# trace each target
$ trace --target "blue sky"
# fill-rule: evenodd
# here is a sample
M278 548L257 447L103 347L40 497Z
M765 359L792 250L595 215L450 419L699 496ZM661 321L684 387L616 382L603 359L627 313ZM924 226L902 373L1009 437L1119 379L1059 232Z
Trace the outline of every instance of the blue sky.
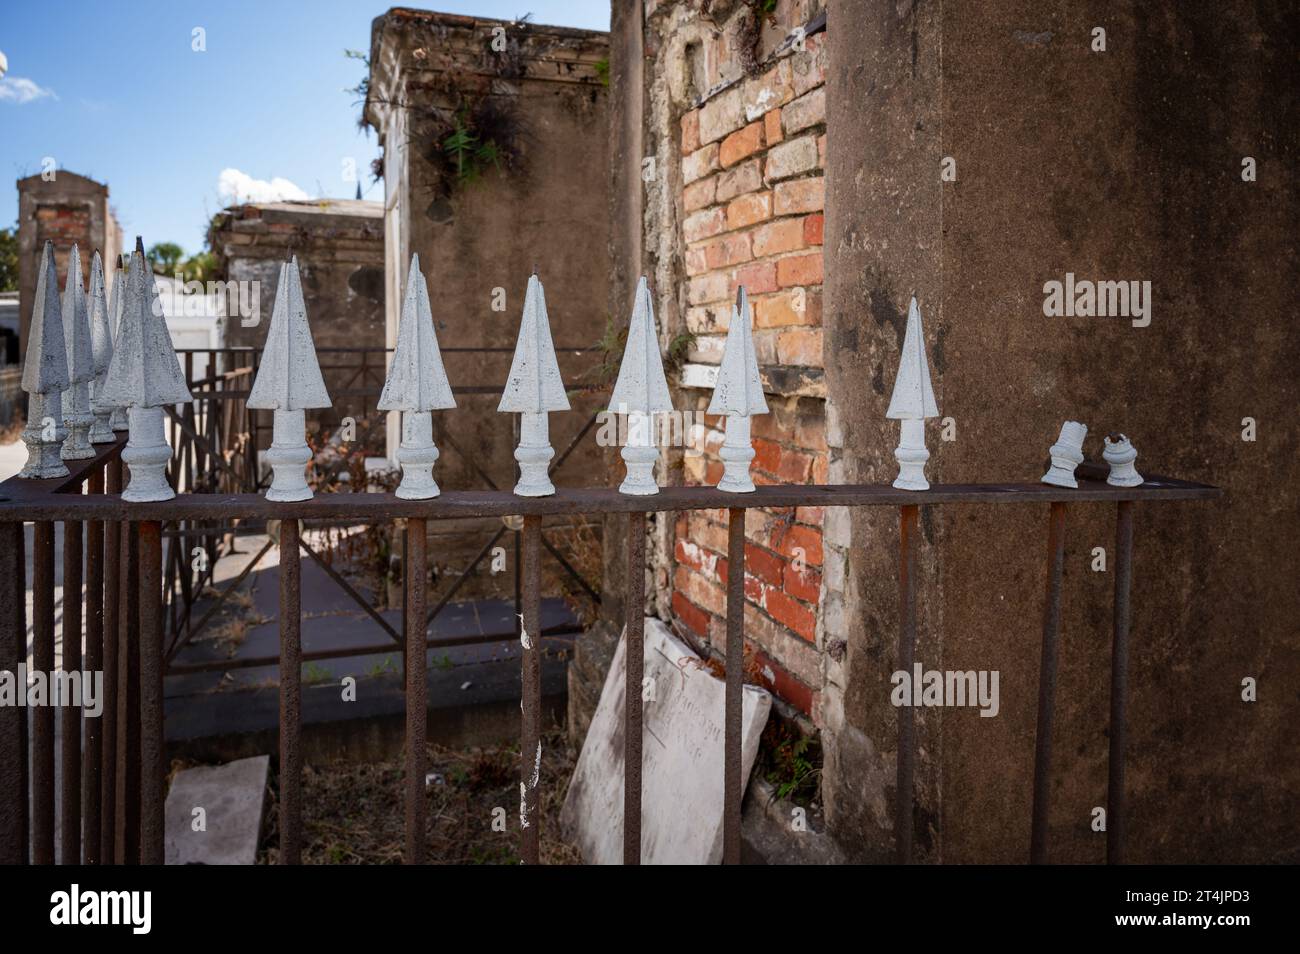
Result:
M376 140L355 127L359 108L344 90L361 80L365 66L344 56L345 48L368 52L371 20L394 4L355 0L227 0L144 2L65 0L0 0L0 52L8 59L8 72L0 82L0 227L10 227L17 218L16 179L41 171L44 157L52 157L59 167L105 182L129 243L139 233L147 244L174 240L190 254L201 249L207 218L224 205L218 186L224 169L227 183L249 191L267 188L249 180L286 180L308 196L353 197L356 186L343 178L344 159L354 158L366 198L382 199L383 184L371 184L367 167L379 151ZM428 8L509 20L532 12L532 22L607 30L610 0L439 0ZM193 29L205 30L206 51L192 50Z

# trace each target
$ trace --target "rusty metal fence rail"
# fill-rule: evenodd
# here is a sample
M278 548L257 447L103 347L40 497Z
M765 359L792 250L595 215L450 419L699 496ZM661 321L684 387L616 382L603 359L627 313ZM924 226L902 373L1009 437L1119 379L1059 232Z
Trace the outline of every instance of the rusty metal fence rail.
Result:
M162 537L167 523L267 519L280 520L280 860L297 864L302 852L300 521L339 519L371 523L407 519L412 530L406 579L411 610L406 614L406 862L424 860L423 756L426 721L425 675L428 620L422 581L427 555L423 540L426 521L461 517L522 516L523 628L540 633L541 517L554 514L629 514L625 722L624 861L637 864L641 853L641 675L646 515L653 512L724 508L730 517L727 625L727 659L739 659L743 644L744 512L751 507L892 507L898 509L899 668L909 668L916 644L917 537L920 506L1003 505L1042 507L1047 517L1046 586L1029 860L1046 861L1048 803L1066 512L1071 502L1101 502L1115 505L1117 547L1113 617L1108 804L1108 861L1123 861L1128 633L1136 505L1212 499L1222 492L1210 486L1154 476L1131 488L1112 487L1083 467L1078 490L1039 484L936 485L923 495L882 485L775 485L739 497L710 487L670 487L649 498L624 495L611 488L559 489L554 496L526 498L499 491L450 491L430 500L405 500L383 493L326 494L296 503L277 503L253 494L185 494L157 503L127 503L122 498L121 438L90 460L70 463L71 476L49 480L9 479L0 489L0 669L16 672L26 656L24 521L34 522L32 648L36 668L53 669L55 522L64 523L64 670L79 666L84 623L87 667L103 665L107 714L97 726L75 709L63 713L62 797L56 802L53 708L0 707L0 863L55 862L55 812L64 833L60 858L64 863L163 863L165 774ZM522 861L539 862L538 793L532 770L541 732L540 639L534 639L522 651L521 795ZM724 862L740 862L742 667L730 664L725 681ZM895 825L898 862L912 859L914 711L904 706L899 711Z

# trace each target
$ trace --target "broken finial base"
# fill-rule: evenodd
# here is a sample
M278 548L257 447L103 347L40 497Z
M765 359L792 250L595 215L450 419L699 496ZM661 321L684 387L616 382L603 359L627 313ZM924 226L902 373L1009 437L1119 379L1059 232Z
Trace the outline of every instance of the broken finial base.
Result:
M290 502L311 499L314 495L305 478L305 470L312 457L310 449L305 440L305 412L301 410L278 410L273 411L273 443L264 456L273 473L272 484L265 494L267 501Z
M925 475L925 465L930 456L924 441L924 421L919 419L903 419L901 423L900 443L895 451L895 456L900 466L899 474L892 486L897 489L913 491L927 491L930 487Z
M1042 483L1069 488L1077 488L1078 484L1074 474L1076 468L1084 459L1082 445L1087 432L1087 427L1079 422L1067 421L1062 426L1058 440L1049 450L1051 465L1048 471L1039 479Z
M407 411L403 415L403 438L396 455L402 470L402 479L394 494L401 499L430 499L440 495L440 489L432 475L433 468L440 455L432 438L432 416L430 412Z
M177 495L166 479L166 465L171 457L171 449L165 439L162 407L146 408L131 407L129 411L130 434L128 442L121 456L128 469L128 484L122 495L122 499L129 502L149 502L169 500Z
M1135 469L1134 463L1138 455L1136 450L1125 435L1121 434L1113 442L1108 435L1104 440L1103 458L1110 466L1110 473L1107 479L1109 485L1121 487L1134 487L1142 484L1145 480Z
M717 486L720 491L735 493L750 493L756 490L750 471L750 464L755 455L750 436L750 416L731 414L727 416L725 441L719 450L719 455L724 467L723 474Z

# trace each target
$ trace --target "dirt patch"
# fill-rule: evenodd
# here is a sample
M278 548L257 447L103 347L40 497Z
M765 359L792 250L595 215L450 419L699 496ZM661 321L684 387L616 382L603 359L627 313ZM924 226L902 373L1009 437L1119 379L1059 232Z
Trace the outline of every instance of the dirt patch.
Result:
M427 748L426 827L427 860L434 864L519 864L520 836L518 819L519 757L517 746L464 750L431 746ZM304 864L396 864L402 861L405 838L403 797L404 771L400 761L358 764L341 763L303 768L304 841L302 859ZM544 737L539 806L542 864L581 864L577 849L560 839L559 813L576 758L560 731ZM275 864L278 859L278 779L269 781L267 824L257 858L260 864Z

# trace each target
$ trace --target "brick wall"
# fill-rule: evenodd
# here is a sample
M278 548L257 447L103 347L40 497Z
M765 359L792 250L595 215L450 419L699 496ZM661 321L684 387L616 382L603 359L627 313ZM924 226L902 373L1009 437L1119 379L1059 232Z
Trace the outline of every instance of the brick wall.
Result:
M670 246L680 258L679 326L697 336L681 380L681 405L704 413L712 393L708 387L693 387L699 370L720 360L737 286L745 286L754 310L754 340L771 413L753 419L754 459L751 470L756 483L826 483L829 463L823 386L822 295L823 172L826 146L824 33L807 36L800 47L785 42L794 28L806 24L815 4L783 0L746 56L746 7L720 26L694 20L684 4L656 4L650 22L666 43L655 69L675 52L683 54L702 91L675 114L670 129L678 168L669 177L674 216L651 219L671 227ZM747 675L805 714L815 716L823 679L817 615L823 600L823 514L820 507L746 511L745 637ZM671 529L671 553L665 555L671 613L679 629L723 652L725 648L727 512L700 511L679 515ZM716 484L723 470L718 455L726 419L707 416L703 453L682 455L682 481L688 484Z

